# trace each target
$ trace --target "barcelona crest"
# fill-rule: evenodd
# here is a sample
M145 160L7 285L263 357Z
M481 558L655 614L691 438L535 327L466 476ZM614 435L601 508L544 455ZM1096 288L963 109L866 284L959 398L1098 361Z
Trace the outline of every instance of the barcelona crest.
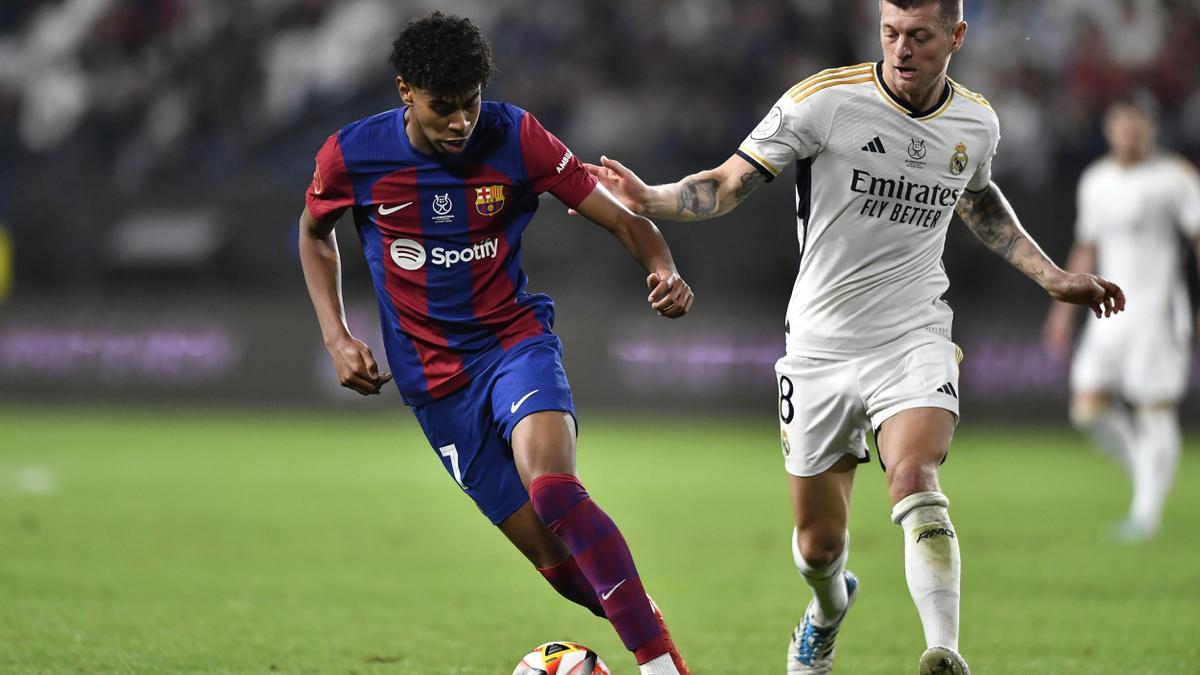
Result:
M969 157L966 152L968 150L966 144L961 142L956 145L955 152L950 161L950 170L953 175L961 175L966 168L969 161Z
M505 204L504 185L492 185L490 186L476 187L476 196L475 205L478 212L484 216L492 216L499 212Z

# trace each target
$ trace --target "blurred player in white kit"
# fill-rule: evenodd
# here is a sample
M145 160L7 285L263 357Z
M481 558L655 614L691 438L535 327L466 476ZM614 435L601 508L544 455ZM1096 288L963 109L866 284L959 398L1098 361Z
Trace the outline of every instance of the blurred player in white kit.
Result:
M1185 236L1200 253L1200 179L1195 168L1181 157L1157 150L1154 102L1145 96L1116 102L1107 111L1103 127L1111 152L1093 163L1084 173L1078 186L1076 238L1067 267L1072 272L1096 272L1122 285L1130 300L1128 315L1117 321L1089 321L1078 346L1071 369L1072 398L1070 412L1072 423L1118 460L1133 482L1133 496L1128 518L1115 529L1116 537L1134 542L1155 536L1182 448L1177 406L1186 389L1192 327L1183 270L1183 242ZM1074 314L1070 305L1054 304L1047 319L1044 334L1049 349L1063 355L1071 346Z

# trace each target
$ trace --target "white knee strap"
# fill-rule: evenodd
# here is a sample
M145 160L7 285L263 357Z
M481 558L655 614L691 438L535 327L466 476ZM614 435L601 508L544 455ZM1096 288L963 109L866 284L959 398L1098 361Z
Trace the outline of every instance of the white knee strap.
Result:
M1139 408L1136 412L1137 421L1144 433L1148 433L1156 437L1163 437L1169 442L1173 441L1177 446L1179 442L1180 430L1177 409L1173 407Z
M941 507L942 514L946 514L945 510L949 504L948 498L942 493L935 491L924 491L907 496L894 506L891 517L894 523L900 524L909 513L916 509L923 507ZM941 517L946 518L948 514Z

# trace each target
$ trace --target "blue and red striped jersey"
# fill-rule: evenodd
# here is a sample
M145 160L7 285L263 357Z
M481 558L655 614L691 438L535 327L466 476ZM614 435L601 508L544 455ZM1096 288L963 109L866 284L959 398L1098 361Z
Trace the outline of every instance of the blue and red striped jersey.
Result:
M551 332L555 307L548 295L526 293L527 277L521 268L521 237L537 208L539 194L549 192L570 207L577 207L593 190L597 183L564 144L543 128L533 115L507 103L482 102L480 115L463 151L453 155L433 156L414 150L406 134L403 107L351 123L329 138L316 156L316 170L306 196L307 210L319 221L330 221L351 208L378 300L384 342L390 368L406 404L418 405L453 393L507 351L532 341L556 339Z

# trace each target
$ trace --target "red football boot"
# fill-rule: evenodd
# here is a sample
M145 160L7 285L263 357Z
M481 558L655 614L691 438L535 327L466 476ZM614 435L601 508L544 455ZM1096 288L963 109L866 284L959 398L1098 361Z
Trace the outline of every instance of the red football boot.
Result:
M663 615L656 603L652 599L647 596L650 601L652 609L656 618L672 660L680 675L691 675L687 665L671 637Z

